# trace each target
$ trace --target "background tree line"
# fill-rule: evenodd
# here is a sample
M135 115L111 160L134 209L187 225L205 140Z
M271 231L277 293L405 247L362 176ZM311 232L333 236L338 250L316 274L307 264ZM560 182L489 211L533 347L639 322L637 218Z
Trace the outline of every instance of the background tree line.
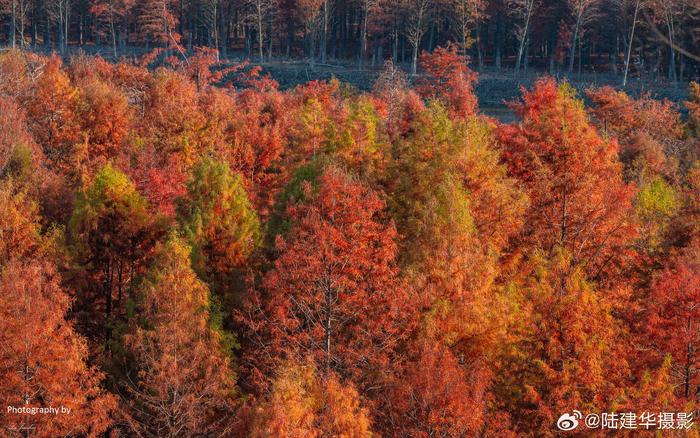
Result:
M415 73L419 53L453 41L473 58L478 66L511 67L520 72L534 66L554 74L570 74L583 71L608 72L621 75L626 83L628 75L667 79L674 82L697 76L698 55L696 48L699 10L697 0L401 0L75 0L2 0L2 25L5 44L12 47L51 47L63 53L70 47L99 47L114 57L164 45L180 45L189 53L198 45L217 49L222 57L243 56L257 61L276 58L307 59L310 63L344 60L358 65L380 67L385 59L406 65Z

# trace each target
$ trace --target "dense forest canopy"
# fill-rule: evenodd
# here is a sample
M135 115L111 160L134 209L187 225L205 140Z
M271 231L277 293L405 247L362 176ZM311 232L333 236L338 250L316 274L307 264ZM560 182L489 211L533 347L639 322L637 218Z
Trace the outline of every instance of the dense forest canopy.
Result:
M169 59L111 62L82 54L68 59L12 49L0 53L0 394L0 436L462 437L473 436L554 436L580 413L645 417L646 430L675 429L692 437L700 392L700 86L693 83L684 107L645 96L634 98L608 87L587 90L585 100L566 82L543 76L512 105L517 121L503 124L480 113L472 87L477 78L457 44L420 55L421 75L412 83L392 62L387 62L370 93L336 81L312 82L284 91L257 68L221 67L215 50L204 48L177 55L177 45L168 45ZM56 415L26 414L33 408L60 409Z
M247 57L258 61L293 58L324 64L345 60L363 68L371 66L381 68L385 59L392 59L395 64L405 64L416 74L419 53L453 42L479 66L510 67L519 72L532 66L556 74L571 74L583 71L619 75L624 83L630 78L665 79L674 82L697 78L700 55L697 30L700 18L699 0L313 0L3 0L0 4L1 42L10 47L29 47L64 52L77 47L117 58L167 46L184 55L195 47L207 47L217 50L222 57Z

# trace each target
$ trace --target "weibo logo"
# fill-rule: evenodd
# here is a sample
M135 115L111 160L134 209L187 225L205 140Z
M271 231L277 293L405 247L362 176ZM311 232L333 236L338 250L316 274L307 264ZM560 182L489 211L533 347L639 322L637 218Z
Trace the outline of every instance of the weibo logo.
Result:
M579 421L577 421L583 417L580 411L574 409L573 414L567 413L562 414L559 418L557 422L557 426L560 430L565 431L569 431L573 430L578 427Z

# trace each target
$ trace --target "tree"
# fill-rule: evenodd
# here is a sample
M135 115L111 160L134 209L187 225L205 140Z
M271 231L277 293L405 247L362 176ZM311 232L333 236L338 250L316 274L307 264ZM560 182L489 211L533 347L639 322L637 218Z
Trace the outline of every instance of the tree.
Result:
M549 253L558 247L566 249L573 259L572 264L584 267L588 276L597 280L604 279L608 268L617 272L631 256L629 249L636 231L631 215L633 188L623 182L617 142L602 139L590 122L580 101L576 99L572 88L567 83L557 86L553 79L541 79L532 90L524 93L522 103L514 106L522 120L521 124L502 126L498 135L504 149L504 159L512 175L522 181L527 188L531 203L525 222L526 226L517 246L522 250L539 248Z
M567 0L571 14L574 20L574 31L572 37L572 41L570 49L569 62L569 66L568 70L570 75L573 73L574 63L577 46L577 42L580 48L583 33L586 25L597 16L600 0Z
M259 57L261 63L264 58L264 40L265 34L264 27L275 20L275 16L278 7L277 0L248 0L248 8L250 11L250 20L257 33ZM272 37L272 30L271 27L267 37L271 39Z
M99 331L103 331L105 346L109 349L115 323L121 315L127 298L133 298L134 281L143 268L144 261L162 232L161 225L151 218L148 212L146 202L136 190L133 184L126 176L108 164L101 169L90 186L79 196L68 226L67 239L75 265L73 271L74 279L79 287L78 308L87 312L80 317L80 323L88 326L86 332L95 335ZM102 312L105 318L95 317Z
M676 62L678 46L678 32L677 28L681 26L679 18L688 13L685 7L688 3L683 1L675 0L661 1L655 0L651 6L653 17L657 23L663 23L666 31L665 36L661 31L656 30L657 36L669 47L668 66L668 72L667 79L675 83L678 79L677 67Z
M441 433L445 436L479 434L490 414L495 414L487 400L493 376L489 370L496 366L496 355L505 339L505 327L511 311L509 301L495 285L500 272L499 257L509 238L517 232L528 203L513 179L509 178L503 166L489 125L475 117L453 118L438 104L417 114L408 129L409 134L393 143L387 171L382 183L388 195L390 209L399 233L400 263L412 293L411 305L418 310L420 323L412 334L407 348L410 360L406 365L398 383L399 389L386 409L394 414L393 427L405 427L404 435ZM446 389L460 379L464 379L456 395ZM461 417L461 405L470 411L469 419Z
M480 432L484 419L483 403L476 385L471 385L466 371L454 356L452 352L439 343L426 341L420 348L417 361L409 363L407 375L396 385L395 393L391 395L396 415L395 422L398 429L394 431L404 436L421 437L430 437L434 436L447 437L476 435ZM485 387L488 382L483 381Z
M251 205L239 174L232 173L226 164L209 159L205 159L192 169L192 176L187 185L187 197L181 200L179 207L179 215L182 226L193 247L192 259L195 270L205 279L215 286L217 292L221 293L226 283L225 279L234 269L243 265L256 247L260 237L259 222L255 211Z
M624 175L626 180L642 185L659 176L663 176L669 181L676 181L679 177L678 163L682 161L685 149L686 151L684 126L678 108L669 101L659 101L646 96L633 99L623 92L614 90L610 86L594 90L587 90L587 97L593 101L589 111L594 116L594 120L603 136L616 139L620 145L620 160L624 165Z
M47 16L51 23L57 25L58 30L59 50L61 54L65 54L69 41L70 21L72 0L51 0L46 2L46 10Z
M265 347L280 357L302 361L309 356L324 378L334 372L344 379L351 379L361 391L372 384L380 385L383 375L389 371L389 357L401 334L398 326L409 322L401 319L404 292L398 287L394 262L396 251L394 227L378 221L384 205L379 196L336 167L330 166L324 170L315 183L304 182L301 201L286 209L292 226L286 235L277 237L276 248L280 255L263 281L264 290L260 303L264 325L251 327L270 345Z
M99 436L110 426L115 400L101 388L102 373L87 365L88 351L86 342L66 319L72 300L60 286L61 280L54 265L48 258L47 249L52 243L39 234L39 216L36 206L23 191L18 191L11 180L0 180L0 200L4 206L0 219L0 292L0 377L3 383L0 387L0 395L13 409L0 412L0 425L10 433L41 436L76 435ZM31 409L49 409L65 409L58 413L32 414Z
M182 55L185 60L187 59L181 46L181 36L176 30L179 21L175 11L175 6L172 0L153 0L144 3L144 7L140 8L140 13L138 17L138 22L140 26L140 30L147 39L151 39L158 43L164 44L168 48L174 48Z
M117 44L118 32L122 32L121 27L124 21L131 13L135 5L135 0L92 0L90 8L90 12L100 21L107 24L112 46L113 56L116 60L118 56Z
M465 52L471 46L472 40L471 35L473 30L472 26L485 18L486 1L482 0L452 0L448 4L452 10L451 19L455 28L455 35L461 50Z
M331 0L322 0L321 32L321 42L319 50L321 55L321 62L325 64L328 49L327 46L328 34L330 25L331 15Z
M172 236L158 248L156 257L140 289L142 295L141 310L138 317L131 321L132 331L125 336L124 343L134 355L137 370L128 376L127 398L122 405L122 412L131 430L142 436L189 436L197 434L225 433L232 407L235 381L228 357L222 348L220 334L210 327L210 298L208 288L190 268L189 247L178 236Z
M432 0L417 0L413 1L404 1L406 20L405 36L412 48L412 57L411 74L415 75L417 72L418 56L422 39L427 29L433 8L433 4Z
M647 341L656 353L659 360L663 360L667 353L671 358L670 370L671 378L677 389L678 396L686 400L697 401L697 376L700 371L700 359L697 354L700 338L700 246L694 242L677 256L671 259L665 269L658 274L652 283L645 329L648 334Z
M514 294L521 304L517 321L508 330L517 337L501 358L505 367L499 374L495 392L500 395L518 430L525 431L538 430L544 436L556 436L555 422L561 413L577 409L583 412L604 411L619 395L629 373L624 346L620 341L625 334L613 316L613 304L621 297L613 290L598 290L587 280L581 267L572 264L573 259L565 249L558 249L554 255L535 253L528 261L530 270L523 276L524 282L515 287L520 290Z
M198 136L207 121L198 104L199 98L197 84L183 74L165 69L160 69L155 73L147 78L148 87L145 91L145 99L143 113L144 119L141 127L143 134L158 150L162 155L176 154L182 163L191 165L195 160L196 155L201 152L202 145Z
M693 82L690 86L691 92L690 96L690 100L685 104L689 111L689 123L694 132L695 137L700 137L700 84Z
M51 166L57 170L68 174L73 167L72 162L75 146L80 140L80 126L76 114L78 107L79 99L78 92L71 82L69 76L62 69L62 60L55 55L48 59L44 70L34 84L25 104L28 124L33 137L41 147Z
M634 10L632 22L632 26L630 31L630 35L627 46L627 50L625 58L625 67L622 86L626 87L632 50L638 18L639 11L646 6L645 2L641 0L634 0ZM621 1L623 13L626 13L626 8L627 4L626 1Z
M316 30L319 18L319 16L324 0L297 0L296 5L304 26L304 34L306 41L307 55L311 65L313 67L315 63L316 49Z
M600 88L587 90L586 95L592 102L589 112L595 117L599 129L604 136L614 137L620 142L622 159L623 161L629 149L634 148L635 139L643 133L662 145L663 149L671 151L678 148L677 144L684 138L683 125L677 106L668 100L656 100L647 95L634 99L622 91L617 91L610 87L602 87Z
M25 28L31 7L32 7L32 2L28 0L11 0L0 2L0 11L6 14L9 14L9 29L8 33L9 45L14 50L17 46L17 40L19 40L19 45L21 48L25 48Z
M251 425L245 435L256 438L275 436L289 438L300 436L311 437L331 436L363 438L373 436L367 409L360 406L360 397L351 383L340 381L337 376L331 375L322 380L312 362L299 364L289 362L282 365L273 381L269 398L254 408Z
M530 30L534 14L539 6L539 2L536 0L508 0L508 6L511 13L517 17L518 23L515 28L515 32L519 42L515 65L516 72L518 72L525 52L526 45L530 37Z
M0 268L0 369L0 377L3 383L0 387L0 394L8 407L15 409L60 409L60 413L34 414L3 409L0 415L0 423L6 431L43 437L75 435L99 436L105 432L112 422L110 416L116 404L113 396L107 394L100 386L103 375L96 369L87 365L87 345L84 339L77 334L65 317L70 307L71 299L59 286L60 280L52 263L39 259L14 259Z
M225 138L220 153L233 171L240 172L248 188L251 199L261 219L264 220L269 214L275 198L285 181L287 170L283 163L283 158L288 149L289 138L292 124L296 115L296 105L289 96L279 92L273 87L261 89L247 89L236 96L237 102L222 117L222 137Z
M421 67L426 71L428 77L420 80L418 86L418 90L423 97L439 99L450 111L452 117L463 117L472 116L476 113L477 99L473 91L473 84L477 79L477 75L467 67L465 57L458 54L457 49L454 45L450 44L445 48L439 47L431 54L425 52L421 55L420 62Z
M362 69L367 53L367 44L368 30L370 21L370 17L378 11L380 4L380 0L360 0L361 14L362 12L361 36L359 60L359 68Z
M13 258L21 258L31 255L36 251L39 241L39 212L36 204L25 191L19 190L14 181L0 180L0 201L4 207L0 211L0 247L0 267Z
M0 115L0 168L3 168L7 163L16 147L21 146L26 147L31 150L34 154L40 154L37 146L28 130L27 124L26 115L16 100L11 97L0 97L0 104L3 108L3 112Z
M125 95L112 85L98 79L86 79L80 88L80 102L76 112L79 118L84 141L88 143L87 160L92 163L103 163L107 160L115 158L121 150L125 139L131 127L133 112Z

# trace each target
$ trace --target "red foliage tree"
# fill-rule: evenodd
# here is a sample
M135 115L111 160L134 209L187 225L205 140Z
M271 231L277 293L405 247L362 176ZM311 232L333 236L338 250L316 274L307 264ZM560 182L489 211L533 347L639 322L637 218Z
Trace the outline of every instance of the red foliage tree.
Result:
M604 135L616 138L620 145L620 158L626 167L626 177L639 183L658 175L662 175L672 179L677 177L677 159L670 152L682 149L684 132L680 114L674 104L669 101L658 101L646 95L634 100L622 91L617 91L611 87L604 87L586 92L588 96L593 102L593 106L589 110L594 117L600 132Z
M15 99L7 97L0 96L0 106L3 110L0 114L0 169L4 168L17 146L22 146L30 149L34 155L41 155L31 135L28 130L25 113Z
M304 201L289 207L288 214L292 224L288 236L278 236L276 248L280 255L265 278L261 317L252 328L267 339L269 351L302 361L310 356L323 376L335 371L345 378L352 377L359 388L366 388L371 381L378 384L391 367L389 357L401 334L400 325L410 323L402 311L405 297L397 282L394 261L396 250L394 240L396 233L393 226L382 224L379 216L384 206L378 195L332 165L319 176L316 187L305 182L303 193Z
M696 353L700 347L700 245L696 240L679 255L673 258L665 269L659 273L652 285L645 328L646 334L645 339L658 354L658 358L661 362L667 354L671 356L670 368L672 381L676 386L678 395L686 400L697 401L698 376L700 372L700 356Z
M396 435L416 437L449 436L472 436L478 434L482 426L485 401L483 397L484 387L488 383L488 379L470 382L467 371L450 350L437 342L428 342L421 345L416 363L410 363L408 372L402 381L398 382L395 391L391 396L396 414L394 423L398 429L393 431Z
M473 85L477 79L477 75L467 67L467 61L465 56L459 54L456 46L451 44L446 47L438 47L431 53L424 52L420 58L421 67L427 72L428 77L421 80L418 86L418 91L423 97L440 100L448 109L451 115L458 117L464 117L476 114L477 104L477 99L473 91Z
M542 79L529 91L524 92L523 103L513 105L522 120L518 125L501 125L498 135L510 173L521 181L528 190L531 203L525 222L526 226L518 244L521 249L538 248L550 252L557 247L565 248L572 255L575 265L582 263L589 275L599 279L606 270L619 270L636 228L630 215L633 187L623 183L616 142L602 139L587 117L582 102L576 99L572 88L568 84L557 85L553 79Z

